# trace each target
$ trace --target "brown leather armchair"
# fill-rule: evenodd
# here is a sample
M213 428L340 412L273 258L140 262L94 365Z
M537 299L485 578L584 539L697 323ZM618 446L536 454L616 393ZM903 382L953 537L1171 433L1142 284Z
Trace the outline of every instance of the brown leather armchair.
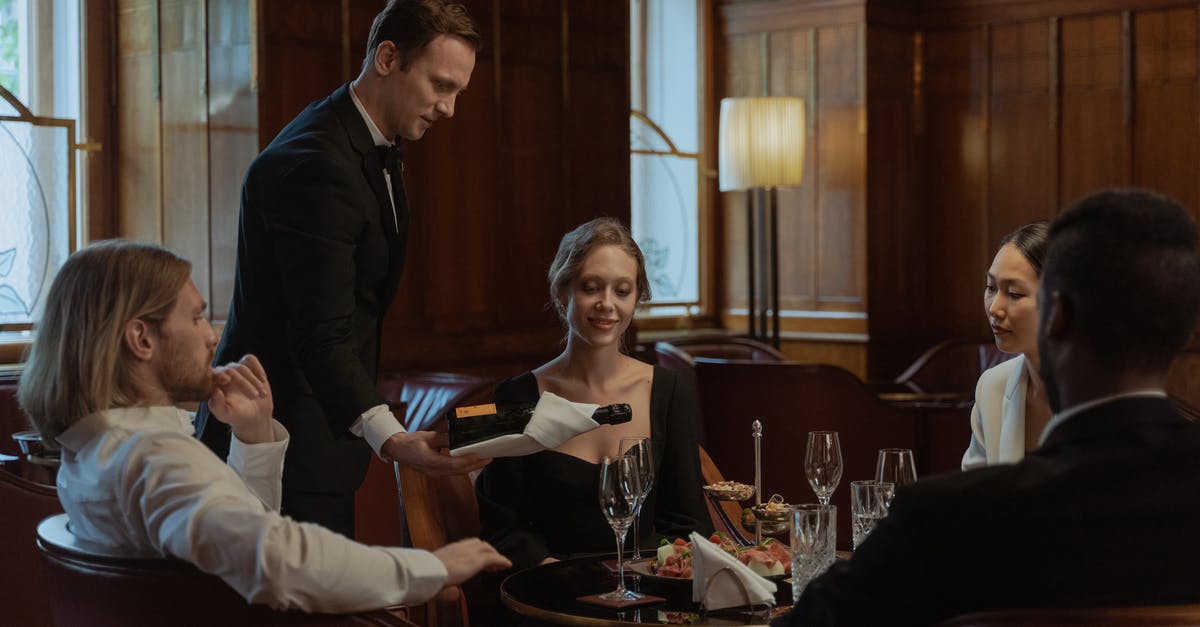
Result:
M658 365L677 371L695 388L696 384L694 369L696 358L732 359L771 362L787 361L786 356L773 347L753 339L731 336L720 336L709 335L674 339L668 342L658 342L655 346ZM704 445L708 444L701 410L701 415L697 417L697 433L700 444Z
M0 615L7 624L36 627L52 624L51 605L34 540L38 521L63 511L55 487L30 481L11 472L6 468L0 468L0 543L0 552L4 557L3 569L0 578ZM11 462L18 465L26 462Z
M86 625L91 627L182 624L239 626L346 625L415 627L402 616L407 610L380 610L351 614L309 614L297 611L279 612L265 606L249 604L217 577L203 573L188 563L176 559L133 556L78 539L69 531L67 514L59 514L43 520L37 527L37 547L40 552L53 607L54 624L65 627Z

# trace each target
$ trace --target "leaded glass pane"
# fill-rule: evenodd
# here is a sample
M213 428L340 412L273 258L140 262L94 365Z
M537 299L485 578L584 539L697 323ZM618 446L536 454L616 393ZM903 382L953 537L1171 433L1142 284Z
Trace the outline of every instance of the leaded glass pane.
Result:
M29 324L37 317L53 274L69 254L69 220L73 210L69 207L68 143L66 126L36 126L27 122L0 120L0 324Z

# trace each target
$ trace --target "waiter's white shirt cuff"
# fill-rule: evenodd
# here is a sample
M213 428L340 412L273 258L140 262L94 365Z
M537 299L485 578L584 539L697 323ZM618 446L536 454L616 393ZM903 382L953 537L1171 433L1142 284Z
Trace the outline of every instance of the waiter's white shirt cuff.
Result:
M387 462L394 461L382 453L382 446L393 434L406 432L406 430L390 410L386 404L380 404L369 409L356 419L349 429L352 434L364 438L379 458Z

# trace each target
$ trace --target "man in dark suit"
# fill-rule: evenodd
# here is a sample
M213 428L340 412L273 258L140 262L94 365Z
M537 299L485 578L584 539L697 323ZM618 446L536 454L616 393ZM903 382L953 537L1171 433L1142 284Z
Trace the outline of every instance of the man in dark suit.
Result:
M935 477L898 491L889 514L849 561L836 564L807 587L792 613L776 624L799 625L931 624L962 613L1002 609L1200 603L1200 427L1179 416L1164 393L1165 376L1172 359L1192 334L1200 307L1200 273L1196 226L1179 204L1149 192L1126 190L1098 192L1068 209L1053 223L1038 299L1040 369L1055 416L1042 434L1042 445L1018 463Z
M283 478L282 512L299 520L315 522L353 538L354 493L364 479L372 448L381 458L397 460L431 474L466 473L488 461L473 455L453 458L437 450L440 444L432 432L406 433L376 388L382 323L402 275L410 217L397 142L418 140L435 121L453 116L456 97L467 87L481 39L465 8L448 0L391 0L372 25L364 67L356 80L310 106L284 128L252 164L244 180L234 295L216 360L224 364L230 355L257 354L269 374L278 415L292 435ZM229 432L202 409L198 422L202 439L224 457Z

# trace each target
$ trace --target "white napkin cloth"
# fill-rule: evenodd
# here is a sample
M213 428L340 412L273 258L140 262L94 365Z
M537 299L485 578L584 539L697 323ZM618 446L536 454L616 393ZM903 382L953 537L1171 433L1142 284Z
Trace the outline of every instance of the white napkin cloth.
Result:
M753 572L750 568L706 538L692 531L690 537L693 556L693 601L701 603L706 610L713 610L757 604L774 604L776 584Z
M456 456L473 453L492 458L521 456L556 447L573 437L601 426L590 417L600 405L569 401L550 392L543 392L540 397L529 422L522 433L505 435L453 449L449 454Z

